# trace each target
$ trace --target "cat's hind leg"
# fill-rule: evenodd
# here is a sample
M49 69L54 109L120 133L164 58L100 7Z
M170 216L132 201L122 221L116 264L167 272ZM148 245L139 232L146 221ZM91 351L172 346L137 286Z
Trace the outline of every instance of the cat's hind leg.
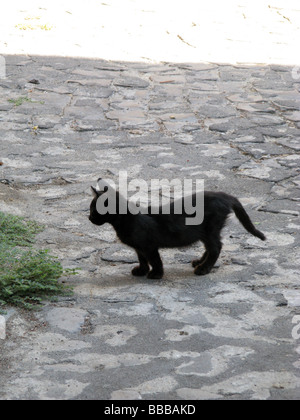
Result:
M207 255L205 260L199 265L195 267L194 273L197 275L204 275L210 273L216 262L217 261L220 254L222 248L222 244L220 240L218 239L214 239L216 240L210 241L205 243L206 251Z
M206 250L200 259L197 259L192 261L192 265L194 268L204 263L208 256L208 252Z
M160 279L162 278L164 273L162 260L161 259L158 250L155 250L150 253L147 256L149 262L152 267L152 269L149 273L147 277L150 279Z
M148 262L144 255L137 251L137 253L139 261L140 264L132 269L132 274L135 276L145 276L149 271L150 270Z

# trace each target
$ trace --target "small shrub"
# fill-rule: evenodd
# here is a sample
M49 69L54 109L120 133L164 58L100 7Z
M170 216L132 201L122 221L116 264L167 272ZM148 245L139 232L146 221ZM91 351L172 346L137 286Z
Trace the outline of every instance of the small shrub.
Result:
M65 274L76 274L75 270L65 270L57 258L50 255L48 250L40 250L33 248L35 235L43 229L36 222L26 221L20 217L14 216L0 212L0 305L4 305L8 304L12 305L21 306L27 309L31 309L41 304L44 299L53 297L53 296L70 294L71 289L58 281Z
M33 221L26 221L20 217L0 212L0 244L5 244L9 246L28 246L34 244L36 234L42 231L44 228Z

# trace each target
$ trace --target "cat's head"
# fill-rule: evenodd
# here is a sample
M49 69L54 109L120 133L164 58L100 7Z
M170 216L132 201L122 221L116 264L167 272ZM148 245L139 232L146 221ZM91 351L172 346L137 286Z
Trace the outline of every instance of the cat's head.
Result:
M92 201L90 205L90 211L89 220L94 224L100 226L106 223L110 223L115 215L108 210L108 203L109 195L116 194L116 192L110 189L110 185L105 181L101 179L98 180L97 188L91 187L93 197ZM101 208L108 211L104 214Z
M96 188L92 187L91 188L93 195L93 199L90 205L90 212L89 219L92 223L97 225L101 225L106 222L102 222L102 220L101 216L97 211L97 201L100 195L100 193Z

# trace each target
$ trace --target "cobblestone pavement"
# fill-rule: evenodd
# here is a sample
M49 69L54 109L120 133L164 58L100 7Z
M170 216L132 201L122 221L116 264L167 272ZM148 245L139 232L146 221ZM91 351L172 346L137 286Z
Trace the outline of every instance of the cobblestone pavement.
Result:
M237 66L210 64L161 64L127 63L52 57L6 56L7 78L0 81L1 193L0 210L31 217L47 226L39 236L39 244L58 256L66 267L82 268L79 275L67 280L75 285L75 296L47 304L40 312L27 313L11 309L7 315L7 339L1 342L0 399L7 399L269 399L299 399L299 321L300 309L299 280L299 134L300 122L298 69L275 65L255 66ZM201 278L194 275L189 262L201 252L200 246L162 251L166 273L162 282L131 277L130 271L137 258L130 249L117 242L113 230L108 226L96 229L88 220L89 188L100 176L115 179L120 169L127 170L131 178L204 178L207 189L226 191L239 197L256 224L269 237L265 244L249 235L232 216L224 232L222 256L212 273Z

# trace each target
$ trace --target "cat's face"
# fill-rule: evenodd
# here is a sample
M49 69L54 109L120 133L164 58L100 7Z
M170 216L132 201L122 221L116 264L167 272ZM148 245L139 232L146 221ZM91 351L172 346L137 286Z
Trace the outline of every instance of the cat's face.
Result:
M89 219L93 224L101 226L102 225L107 222L107 217L105 216L100 215L97 210L97 201L101 193L98 191L93 187L91 187L93 194L93 199L90 205L90 212Z

